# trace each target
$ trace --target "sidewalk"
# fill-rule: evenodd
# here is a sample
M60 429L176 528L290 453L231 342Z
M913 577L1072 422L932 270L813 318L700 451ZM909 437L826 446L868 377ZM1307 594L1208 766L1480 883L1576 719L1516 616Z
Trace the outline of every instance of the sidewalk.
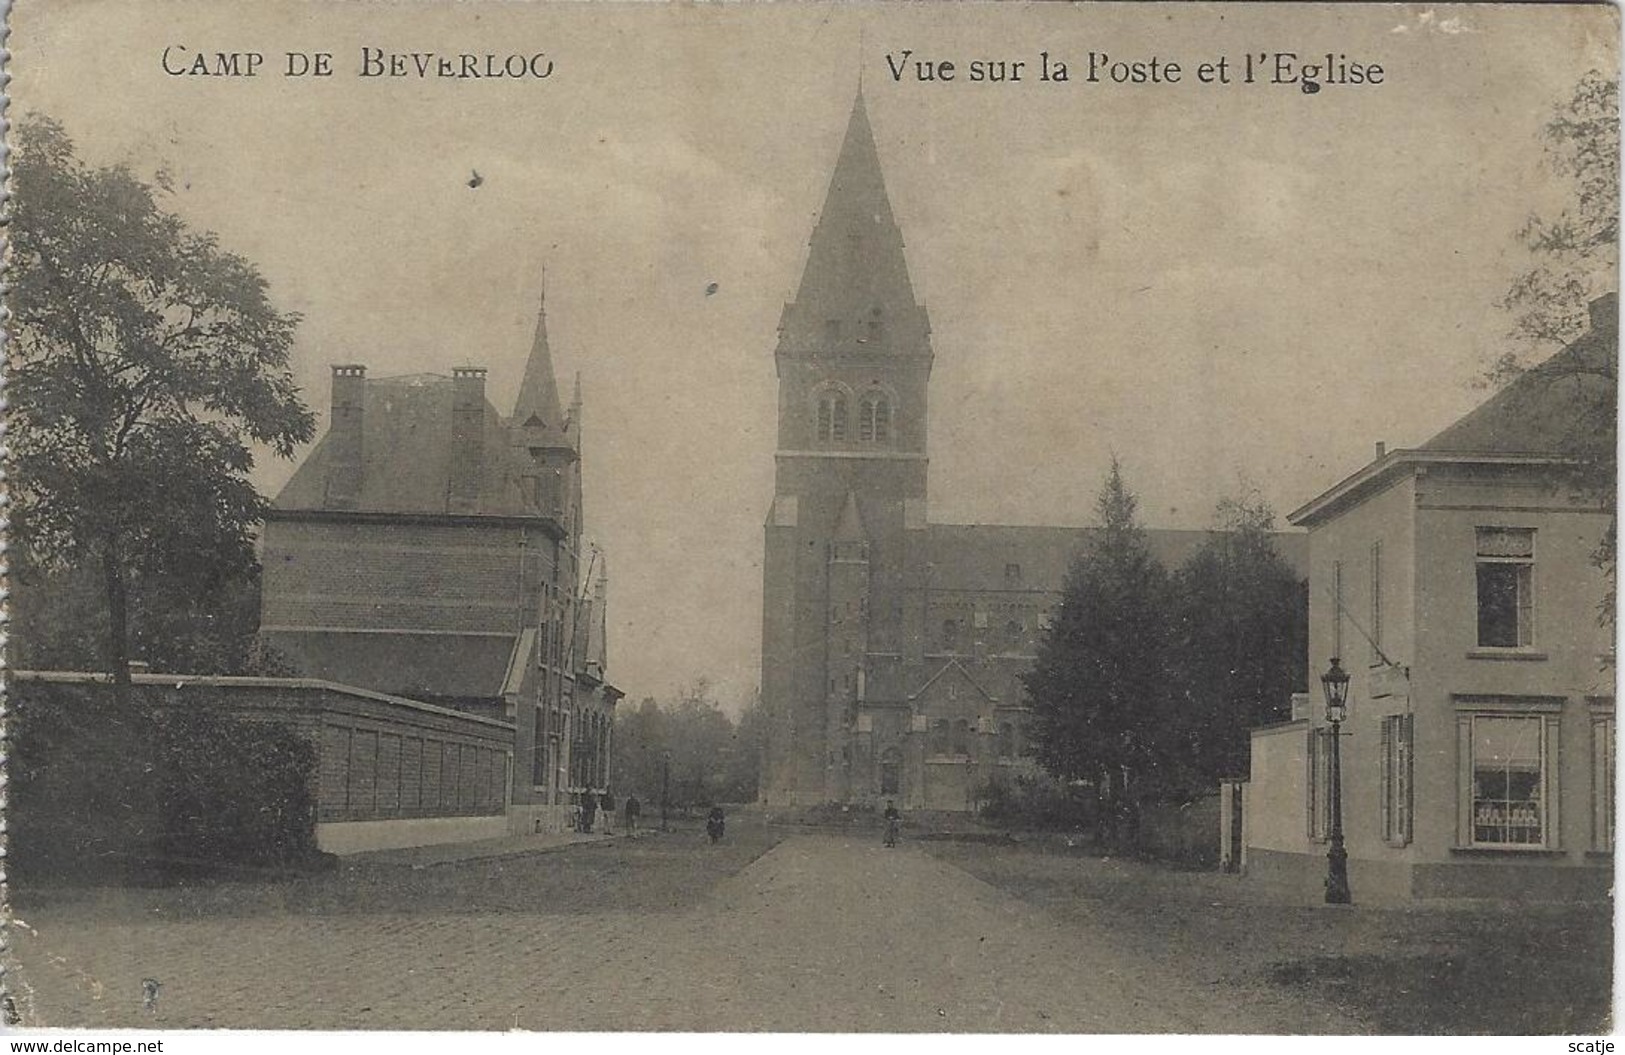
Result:
M566 850L579 845L604 843L624 837L618 834L583 834L571 831L511 836L386 850L367 851L345 855L340 860L340 867L365 866L424 868L438 865Z

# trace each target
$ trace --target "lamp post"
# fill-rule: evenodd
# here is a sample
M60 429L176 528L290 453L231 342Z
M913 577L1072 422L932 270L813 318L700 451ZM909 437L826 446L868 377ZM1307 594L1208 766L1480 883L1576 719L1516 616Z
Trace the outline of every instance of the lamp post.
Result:
M1326 700L1326 718L1332 729L1330 792L1331 824L1325 902L1329 904L1350 904L1351 900L1341 815L1340 726L1347 716L1347 698L1350 676L1341 668L1339 658L1333 656L1330 667L1321 679Z
M661 807L661 832L668 832L668 818L667 809L669 786L669 773L671 753L669 749L662 751L662 784Z

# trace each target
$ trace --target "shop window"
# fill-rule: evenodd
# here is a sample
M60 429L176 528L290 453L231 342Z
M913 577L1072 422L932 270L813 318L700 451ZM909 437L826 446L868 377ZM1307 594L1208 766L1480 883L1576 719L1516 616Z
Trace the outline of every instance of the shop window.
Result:
M1594 714L1592 722L1592 849L1611 853L1614 843L1615 803L1615 728L1613 714Z
M1385 840L1392 845L1407 845L1412 839L1414 730L1413 715L1386 716L1381 723L1381 760L1382 824Z
M1499 847L1544 847L1550 842L1551 824L1546 753L1546 721L1541 715L1471 715L1468 766L1470 783L1471 845Z
M1532 529L1508 528L1478 528L1477 533L1477 580L1478 646L1488 648L1512 648L1531 646L1534 640L1533 582L1534 550L1534 533Z

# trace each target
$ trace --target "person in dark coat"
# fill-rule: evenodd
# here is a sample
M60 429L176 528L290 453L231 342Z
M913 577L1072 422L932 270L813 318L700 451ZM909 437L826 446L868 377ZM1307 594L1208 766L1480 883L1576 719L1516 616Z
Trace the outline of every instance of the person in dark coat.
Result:
M624 806L625 829L628 836L635 835L637 827L641 814L641 804L635 796L629 796L626 800Z
M707 832L712 843L720 842L725 831L725 815L721 806L713 806L707 818Z

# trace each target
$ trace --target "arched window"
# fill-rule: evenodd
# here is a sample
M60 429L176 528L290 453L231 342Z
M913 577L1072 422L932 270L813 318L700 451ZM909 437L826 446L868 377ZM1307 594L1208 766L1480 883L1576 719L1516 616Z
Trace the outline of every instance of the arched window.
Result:
M847 436L847 405L845 395L839 391L831 389L820 393L817 406L817 437L820 442L843 441Z
M859 438L861 442L889 443L891 427L891 412L888 398L882 393L869 393L864 396L860 405L859 424Z
M970 755L969 726L968 720L961 718L953 722L951 751L954 755Z

